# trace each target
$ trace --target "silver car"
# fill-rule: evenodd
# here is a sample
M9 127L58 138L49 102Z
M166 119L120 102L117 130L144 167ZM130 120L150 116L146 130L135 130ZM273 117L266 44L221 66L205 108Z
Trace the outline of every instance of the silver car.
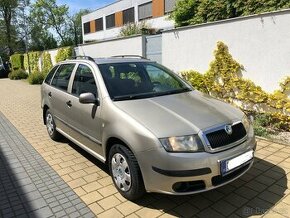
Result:
M236 179L246 172L252 166L256 144L252 126L244 113L237 108L201 93L195 90L181 78L166 68L152 61L142 58L123 57L118 57L93 59L89 57L76 58L58 63L50 72L43 83L41 89L43 116L44 123L47 127L48 133L53 140L57 140L62 135L69 139L95 157L108 165L114 183L119 192L127 199L134 200L143 195L146 191L180 195L202 192L222 186Z

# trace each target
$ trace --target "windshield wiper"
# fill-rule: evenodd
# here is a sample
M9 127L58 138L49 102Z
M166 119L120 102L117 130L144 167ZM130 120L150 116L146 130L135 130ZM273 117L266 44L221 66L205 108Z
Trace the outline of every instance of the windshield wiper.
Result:
M190 88L186 87L185 88L172 90L167 91L163 92L155 92L143 93L127 95L115 96L111 99L114 101L129 100L138 99L154 97L159 96L174 94L176 94L184 92L193 91Z
M138 99L147 98L155 96L156 93L142 93L140 94L124 95L120 96L116 96L111 99L117 101L123 100L127 100Z
M176 94L186 92L192 91L193 90L187 87L183 87L185 88L171 90L163 92L158 93L157 92L155 96L160 96L165 95Z

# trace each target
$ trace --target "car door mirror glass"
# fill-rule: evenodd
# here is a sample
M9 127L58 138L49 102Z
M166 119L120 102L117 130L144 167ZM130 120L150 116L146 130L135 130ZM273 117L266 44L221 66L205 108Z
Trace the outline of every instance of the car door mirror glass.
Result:
M83 104L91 104L91 103L99 105L99 99L95 97L95 95L91 93L84 93L80 95L79 98L79 102Z

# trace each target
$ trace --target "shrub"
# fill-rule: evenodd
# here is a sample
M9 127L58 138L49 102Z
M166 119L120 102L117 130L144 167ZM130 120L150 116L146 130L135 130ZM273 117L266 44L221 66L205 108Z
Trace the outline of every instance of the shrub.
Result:
M38 71L38 64L40 56L40 52L36 51L37 52L29 52L27 56L27 54L24 54L24 67L27 72L28 70L28 56L29 58L29 63L31 72L36 71Z
M23 64L24 58L22 54L13 54L10 58L11 63L13 71L14 70L23 69Z
M281 89L271 94L266 93L262 88L254 84L252 81L242 78L243 66L233 59L228 50L228 47L222 42L217 42L217 48L214 53L215 59L210 64L210 68L205 74L201 74L195 71L185 71L180 73L186 79L197 89L214 97L236 105L246 112L263 113L265 114L258 117L257 125L259 128L255 131L263 132L262 127L268 126L284 130L289 131L290 127L290 100L287 95L290 85L290 80L288 76L280 85Z
M34 72L30 74L28 78L29 85L30 84L42 84L42 83L45 78L45 74L42 72Z
M181 73L181 75L185 80L189 81L194 88L200 91L208 94L208 90L205 82L204 75L196 71L191 70L189 71L185 71Z
M52 67L52 65L51 56L49 52L44 52L42 55L42 72L45 74L47 74Z
M269 134L266 128L258 125L254 123L253 127L255 135L258 136L264 137L268 137Z
M130 36L139 34L143 34L144 29L149 29L150 27L144 22L140 22L142 23L129 23L123 26L120 31L120 36L124 37L126 36Z
M25 79L29 76L28 75L23 69L17 69L19 70L14 70L10 73L9 74L9 78L12 80L18 80Z
M57 63L61 61L63 61L72 56L73 52L73 48L71 47L62 47L64 48L59 48L56 56L55 59Z

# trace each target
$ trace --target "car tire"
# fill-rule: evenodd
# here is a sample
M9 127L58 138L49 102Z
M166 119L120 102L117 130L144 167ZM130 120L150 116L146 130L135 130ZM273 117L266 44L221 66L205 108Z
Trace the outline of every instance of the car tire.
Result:
M58 132L57 133L56 127L52 113L48 110L46 112L45 118L46 123L47 131L49 135L52 140L57 141L61 138L61 134Z
M145 191L144 184L139 166L137 161L132 151L123 145L119 144L114 144L110 150L109 155L109 170L115 186L122 196L129 200L133 201L139 198L144 195Z

